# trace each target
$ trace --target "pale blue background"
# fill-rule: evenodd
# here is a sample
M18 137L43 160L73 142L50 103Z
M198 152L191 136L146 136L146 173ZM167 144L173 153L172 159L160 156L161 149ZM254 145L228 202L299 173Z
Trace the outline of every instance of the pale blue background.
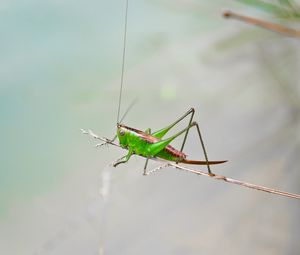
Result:
M0 1L0 114L1 118L0 213L0 254L25 254L262 254L296 254L299 250L299 201L270 195L221 183L205 178L169 169L148 177L142 176L143 159L133 157L130 162L115 169L106 166L126 153L116 148L93 149L93 140L80 133L80 128L89 128L100 135L112 137L115 131L116 116L121 66L124 1ZM126 124L143 130L150 127L154 130L163 127L192 107L197 109L195 118L200 122L209 156L213 160L229 159L226 165L214 167L215 172L232 177L296 193L300 193L299 158L299 69L299 40L287 38L234 21L224 20L221 16L222 11L228 8L250 15L271 20L271 16L238 3L226 1L129 1L128 41L122 111L136 97L140 100L125 120ZM191 159L203 158L195 132L191 132L186 150ZM173 145L179 147L180 139Z

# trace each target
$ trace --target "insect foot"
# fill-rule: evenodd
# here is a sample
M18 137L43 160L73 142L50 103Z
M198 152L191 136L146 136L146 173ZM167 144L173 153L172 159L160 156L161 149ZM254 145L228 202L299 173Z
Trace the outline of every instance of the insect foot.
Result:
M112 166L116 168L121 162L117 162L119 161L112 163Z
M101 147L105 145L107 146L112 143L111 142L111 141L107 139L107 141L102 143L99 143L95 145L96 148Z

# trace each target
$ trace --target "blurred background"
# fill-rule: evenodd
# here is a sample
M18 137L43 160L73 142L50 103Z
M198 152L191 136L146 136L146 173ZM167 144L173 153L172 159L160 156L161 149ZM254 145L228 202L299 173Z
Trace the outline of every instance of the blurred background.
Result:
M165 169L147 177L142 175L145 159L134 156L128 163L112 169L109 164L124 155L125 151L115 147L95 148L93 139L81 134L80 128L91 129L97 134L110 138L115 134L120 80L124 22L125 0L105 1L35 1L1 0L0 5L0 70L1 156L0 175L0 254L12 255L25 254L173 254L298 254L300 250L300 201L243 188L173 169ZM192 107L196 109L195 119L199 122L210 160L230 160L226 164L213 167L214 172L230 177L300 194L300 138L299 134L300 116L300 41L236 21L222 18L222 12L227 9L243 14L300 29L299 1L262 1L130 0L128 18L128 36L123 99L121 108L123 112L135 97L139 100L123 122L135 128L156 130L166 126ZM204 159L195 131L191 131L185 149L190 159ZM172 143L176 148L180 146L181 138ZM173 132L184 127L182 122ZM151 162L150 169L158 164Z

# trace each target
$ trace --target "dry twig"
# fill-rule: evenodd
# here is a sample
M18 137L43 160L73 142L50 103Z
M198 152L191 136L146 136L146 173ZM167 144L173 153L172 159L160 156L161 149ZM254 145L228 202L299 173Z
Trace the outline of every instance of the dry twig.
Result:
M237 14L231 11L225 11L223 14L224 17L228 18L232 18L245 22L249 24L256 25L265 29L282 34L288 36L300 38L300 31L295 29L285 27L281 25L262 20L243 15Z
M170 167L181 170L186 171L191 173L208 177L218 180L224 181L228 183L234 184L253 189L269 193L283 196L296 199L300 199L300 195L283 191L262 186L245 182L224 176L216 174L210 174L204 171L191 169L181 165L175 163L169 162L164 165L159 166L152 170L148 171L148 175L157 171L164 168ZM82 133L85 134L89 135L94 138L103 142L104 143L98 144L97 143L96 147L100 146L104 144L110 144L118 147L122 147L120 145L107 139L108 138L101 137L97 135L90 130L86 131L86 130L81 129Z

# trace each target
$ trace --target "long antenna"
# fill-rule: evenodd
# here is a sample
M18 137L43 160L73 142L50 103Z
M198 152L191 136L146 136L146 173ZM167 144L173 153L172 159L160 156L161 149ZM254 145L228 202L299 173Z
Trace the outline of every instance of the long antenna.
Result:
M121 105L122 93L123 86L124 74L125 58L126 52L126 48L127 30L127 25L128 7L128 1L130 0L126 0L125 18L124 34L123 41L123 47L122 64L121 76L120 89L119 96L118 109L117 120L117 124L119 123L120 109Z
M137 99L135 99L135 100L131 102L131 103L121 118L119 122L122 123L122 122L126 116L127 114L131 109L137 101ZM116 137L117 139L117 134L116 134L111 141L115 141ZM117 124L119 124L118 122Z

